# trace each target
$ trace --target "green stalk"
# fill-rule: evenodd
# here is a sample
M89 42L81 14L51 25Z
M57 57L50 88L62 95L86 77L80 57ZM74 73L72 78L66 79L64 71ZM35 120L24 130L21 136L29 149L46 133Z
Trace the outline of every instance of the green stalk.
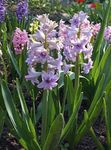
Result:
M75 97L74 102L76 99L77 93L79 86L79 76L80 72L79 61L79 54L77 54L76 58L75 71L75 83L74 88L75 92L74 90Z
M76 109L77 104L79 101L78 91L79 87L79 76L80 72L79 61L79 52L76 57L75 70L75 77L74 92L74 96L72 104L72 111L71 109L72 113L77 109L81 106L79 104L77 108ZM74 117L75 120L73 126L71 128L69 135L70 135L69 138L70 143L69 144L69 145L72 150L75 146L73 145L75 144L73 140L74 139L70 137L74 137L76 132L77 124L77 116L78 110L75 115L75 119Z
M79 76L80 72L79 67L79 53L76 57L76 61L75 72L75 88L78 89L76 87L80 86L79 85Z
M42 125L41 140L41 147L43 147L45 143L47 137L48 125L48 117L47 119L48 115L48 106L49 92L48 90L45 90L43 94L42 105ZM44 47L46 50L48 45L47 44L47 37L45 33L45 35ZM47 73L48 67L47 61L44 65L44 69Z
M21 68L22 80L23 80L26 73L27 68L25 67L27 67L25 62L26 54L26 46L25 46L22 53L20 57L21 57L21 66L20 70Z
M36 124L36 118L35 105L35 100L33 98L33 117L34 127Z
M43 147L46 140L47 134L47 124L48 110L48 102L49 92L47 89L46 92L45 90L43 94L42 105L42 127L41 140L41 146Z
M19 69L22 73L22 54L20 54L19 57Z

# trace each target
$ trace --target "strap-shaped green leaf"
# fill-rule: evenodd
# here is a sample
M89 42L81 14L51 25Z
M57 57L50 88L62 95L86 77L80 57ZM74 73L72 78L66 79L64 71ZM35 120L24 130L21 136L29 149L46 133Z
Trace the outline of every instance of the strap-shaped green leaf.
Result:
M66 137L71 130L74 125L74 123L76 118L77 112L78 114L78 109L79 109L82 101L83 95L83 93L80 93L80 95L78 99L78 103L76 105L73 109L72 116L71 114L70 118L65 127L63 130L61 137L62 140Z
M88 112L91 114L94 108L94 107L99 99L102 97L100 96L103 96L105 89L104 83L105 79L105 76L104 73L99 83L96 91L92 102Z
M36 140L37 136L36 138L36 133L34 127L34 126L30 117L30 115L28 111L27 105L26 104L25 99L23 95L21 87L18 78L16 81L17 90L20 102L22 110L23 116L24 121L25 121L27 126L29 130L32 134L32 135L35 139Z
M90 127L89 131L90 135L93 139L93 140L97 146L98 149L100 150L104 150L104 147L103 146L96 135L93 129L93 127ZM88 117L89 119L88 114L86 110L84 110L84 118L86 121L87 122L90 120L88 119Z
M96 70L94 79L95 85L98 79L99 81L104 72L104 74L108 74L106 73L109 72L109 70L111 70L109 67L109 65L111 62L111 46L107 48L103 56L102 57L102 58L98 66L98 69Z
M1 133L2 133L5 120L6 116L6 112L4 111L3 110L0 106L0 135L1 137Z
M43 148L43 150L53 150L57 149L58 144L59 144L62 131L64 125L64 121L63 116L62 114L59 114L55 120L53 122L51 126L46 140L45 144Z
M109 16L110 10L111 0L109 0L106 10L104 14L103 21L102 22L100 31L97 37L97 39L96 43L94 47L94 57L96 57L94 65L92 72L92 75L94 78L95 74L96 70L97 70L100 59L100 48L101 48L104 35L104 31L107 24L107 23Z
M87 134L87 132L93 124L96 119L97 118L99 113L100 113L103 103L103 99L101 97L97 102L93 108L92 115L91 113L86 121L86 118L84 119L82 123L78 129L74 138L74 144L77 145L78 143L84 135L86 132Z
M111 149L111 87L106 93L106 95L104 99L104 108L105 118L106 126L107 140L108 148Z
M18 124L18 126L21 126L21 122L19 114L18 115L17 110L15 106L14 102L12 98L12 96L8 87L7 86L7 85L4 80L3 82L2 80L1 84L2 96L3 94L4 101L7 111L12 123L15 128L15 129L18 133L18 130L16 124Z
M102 108L103 101L104 91L105 91L104 80L105 78L104 73L98 85L98 87L93 100L89 109L88 114L89 118L86 120L88 121L84 120L83 121L79 127L76 133L77 136L75 136L75 140L74 141L76 145L84 135L86 132L88 128L90 128L96 119L98 115Z
M13 124L13 126L18 136L24 145L23 146L28 150L41 150L41 149L37 141L33 136L29 130L24 122L24 120L21 116L18 110L17 109L12 96L10 91L5 81L2 81L1 84L2 93L4 100L4 101L6 108L7 111L12 124Z
M16 71L19 76L19 78L21 78L21 74L19 69L15 58L13 54L9 48L8 46L7 49L7 50L10 58L14 67Z

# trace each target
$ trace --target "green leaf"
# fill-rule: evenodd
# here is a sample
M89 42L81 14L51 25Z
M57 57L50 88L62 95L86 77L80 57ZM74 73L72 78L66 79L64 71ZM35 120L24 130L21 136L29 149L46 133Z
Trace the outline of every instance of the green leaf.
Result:
M111 106L110 108L111 104L111 86L110 89L106 92L104 100L104 108L105 118L106 126L107 140L108 147L110 150L111 146Z
M107 48L103 56L102 57L102 58L98 66L98 68L95 73L94 81L95 83L99 80L100 80L101 77L104 73L108 82L109 78L110 80L110 75L108 79L108 74L111 74L111 68L109 68L109 67L111 63L111 46Z
M104 92L106 87L104 79L105 79L104 73L98 85L98 87L95 93L95 95L92 102L90 107L88 111L88 116L89 116L87 120L87 121L84 119L78 129L76 133L75 139L74 140L75 144L79 144L78 143L80 140L84 135L87 131L92 125L96 119L102 108L103 100Z
M62 101L62 105L61 112L64 114L66 102L67 94L68 89L68 85L67 81L68 83L67 78L67 74L64 78L64 89L63 93L64 93Z
M15 58L13 54L9 48L8 46L7 49L8 53L13 65L14 65L15 71L16 69L18 76L19 74L19 78L21 78L21 73L19 69Z
M20 127L21 126L21 122L20 117L15 106L14 102L12 98L12 96L9 89L8 88L6 83L4 82L6 81L2 81L1 84L2 95L3 95L5 105L9 116L14 127L17 132L18 132L18 128L17 128L16 124Z
M60 77L58 85L59 89L60 88L64 86L64 77L65 75L63 71L60 72ZM75 79L75 73L70 71L69 70L68 75L71 80ZM82 76L81 75L81 77L82 77Z
M105 87L104 83L105 81L105 76L103 73L103 75L99 83L98 82L97 90L96 91L93 99L90 107L88 112L90 113L88 114L91 114L98 100L104 95Z
M104 14L103 21L102 22L100 31L97 37L97 39L96 43L94 47L94 53L95 51L94 56L95 57L96 57L94 64L94 66L92 71L92 75L94 78L95 74L96 69L97 70L100 58L100 49L102 44L104 33L105 27L106 27L109 16L110 10L111 0L109 0L109 2L107 6L106 10Z
M17 90L20 102L22 110L23 116L23 118L26 123L27 127L30 131L31 134L32 132L32 135L35 139L35 141L37 137L36 136L36 132L34 128L34 126L30 117L30 115L28 111L27 105L26 104L25 99L23 95L22 90L20 86L19 80L17 78L16 82Z
M52 92L52 97L54 104L54 105L56 116L61 112L61 106L60 102L57 91L58 89L57 88L59 87L56 87Z
M4 21L1 25L1 30L2 34L1 39L2 37L2 49L3 49L6 55L7 51L7 30L6 23Z
M53 122L49 131L45 144L43 148L43 150L53 150L57 149L58 144L59 144L62 131L64 125L64 121L63 116L62 114L59 114L55 120Z
M0 106L0 137L3 130L5 120L6 116L6 112L4 111L3 110Z
M4 101L6 108L7 111L12 124L13 124L13 126L17 134L20 139L20 141L23 141L21 142L26 144L22 145L29 150L33 149L34 150L39 150L41 149L37 141L33 136L27 127L24 122L24 118L23 120L19 112L16 108L16 104L15 106L14 101L13 99L10 91L5 81L2 81L1 83L1 87L4 100Z
M77 114L80 107L82 101L83 93L80 93L80 95L78 99L78 103L76 103L76 105L73 109L72 115L70 117L64 129L63 130L61 137L62 140L66 137L74 125L74 124L76 117Z
M98 149L100 150L104 150L104 147L103 146L96 135L92 127L90 127L89 132L91 136L93 139L93 140L97 146ZM89 119L87 111L85 109L84 112L84 118L86 122L89 120L88 117Z
M93 108L93 110L91 114L90 115L88 111L88 115L89 117L87 119L85 118L80 126L76 132L76 134L74 138L74 144L77 145L84 135L84 134L88 133L87 132L93 124L94 122L97 118L102 108L103 103L103 99L101 97L97 102Z
M53 99L52 95L52 91L50 91L49 95L48 108L48 120L47 125L48 123L48 127L47 131L49 131L51 125L55 118L55 108Z

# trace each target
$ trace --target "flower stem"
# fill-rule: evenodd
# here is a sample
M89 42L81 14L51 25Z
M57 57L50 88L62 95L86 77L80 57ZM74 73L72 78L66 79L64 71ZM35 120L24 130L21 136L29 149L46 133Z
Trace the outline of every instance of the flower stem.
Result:
M47 119L48 113L47 115L48 111L48 102L49 92L47 89L46 92L45 90L43 94L42 105L42 127L41 140L41 146L43 146L45 142L47 134Z
M79 61L79 54L77 54L76 58L75 71L75 82L74 89L75 91L74 92L75 96L73 97L75 97L74 102L77 96L77 92L79 87L79 76L80 72Z

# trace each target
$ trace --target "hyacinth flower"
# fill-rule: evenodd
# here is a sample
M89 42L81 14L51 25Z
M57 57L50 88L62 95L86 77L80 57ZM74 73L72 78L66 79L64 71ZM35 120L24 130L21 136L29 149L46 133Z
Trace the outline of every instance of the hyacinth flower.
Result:
M55 28L58 26L56 22L55 21L51 21L48 17L49 16L45 14L43 15L37 16L37 20L38 20L40 25L39 26L37 32L34 34L30 35L30 39L28 51L28 57L26 61L29 66L29 70L27 77L26 75L26 80L31 80L31 82L37 84L38 88L41 88L47 90L47 89L51 89L57 86L57 82L59 78L59 73L61 70L62 65L62 61L61 50L63 46L61 41L57 37L57 32ZM41 74L38 73L36 69L37 68L41 68ZM56 57L53 56L56 54ZM31 71L29 71L32 70L33 68L33 72ZM34 78L35 76L35 80ZM38 80L38 84L37 82Z
M21 30L20 28L16 28L16 29L13 35L13 39L12 42L15 55L17 65L17 69L16 67L14 68L20 71L17 71L18 74L21 79L23 79L24 75L26 71L27 67L25 62L26 56L27 50L26 52L27 46L29 41L27 32L25 31L27 30Z
M0 0L0 5L1 3L4 4L4 0Z
M6 9L3 3L3 1L1 1L0 4L0 22L2 22L6 19L5 18Z
M105 28L104 37L105 41L107 41L107 43L111 44L111 26L109 26Z
M99 23L95 24L92 24L92 28L93 32L92 33L95 38L96 36L100 30L101 24Z
M48 89L52 89L52 88L57 86L57 82L59 77L55 74L53 73L55 72L47 72L49 73L45 72L42 72L42 81L39 85L38 83L38 88L43 88L44 90Z
M21 22L24 17L27 21L28 15L28 4L27 0L23 0L25 1L20 1L17 6L16 13L17 19Z
M38 87L41 88L46 89L45 83L47 83L44 81L46 78L42 77L42 72L45 72L46 76L48 77L51 71L52 76L58 75L56 77L58 78L59 73L61 70L65 72L66 73L75 65L76 68L77 63L81 64L82 68L83 68L81 72L88 74L92 68L93 66L93 62L91 58L93 49L92 42L91 43L92 38L96 35L100 28L100 25L92 25L88 19L88 16L82 11L77 14L76 13L70 21L70 25L65 25L64 21L61 20L59 26L59 30L58 34L55 28L57 27L57 23L53 21L50 20L47 15L41 15L37 18L40 23L38 30L35 34L31 35L30 36L29 48L28 53L28 57L26 61L30 68L38 68L36 67L41 65L41 80L40 85L38 82ZM52 84L53 82L53 79L46 79L49 84ZM47 89L53 89L49 86L47 86ZM98 26L98 30L95 30L96 26ZM54 80L56 84L57 81L58 80ZM56 58L54 57L56 52ZM29 80L31 79L29 74ZM51 80L52 82L52 83L48 81ZM42 82L42 86L40 86L41 85ZM33 77L32 73L31 74Z
M32 66L28 71L28 75L25 76L26 80L31 80L31 81L34 86L35 83L39 83L38 78L41 74L41 72L36 72L34 68Z
M91 59L93 49L92 45L91 40L93 36L93 31L95 26L94 25L92 30L92 25L88 19L88 16L82 11L77 14L76 13L70 21L70 26L65 25L64 22L61 21L60 23L59 36L63 39L64 47L64 51L63 53L68 63L69 62L76 63L78 59L81 59L78 57L82 57L83 61L81 61L82 69L83 67L83 72L86 74L88 74L91 68L93 63Z
M12 43L13 41L13 44L15 52L16 55L21 54L24 49L25 45L26 46L28 42L28 35L26 31L24 30L22 31L18 28L17 28L14 33L13 39Z
M77 99L77 95L79 88L80 90L80 73L87 74L88 74L93 67L93 62L91 58L92 57L93 47L92 42L92 38L94 38L93 31L93 27L89 20L88 19L88 15L85 13L81 11L79 13L75 14L71 20L70 21L70 25L65 25L63 21L60 22L59 31L59 38L61 38L63 43L63 55L65 59L66 64L69 65L70 65L71 68L68 68L68 72L69 70L73 70L75 75L74 86L74 101L75 103ZM72 69L73 65L74 67L74 69Z

